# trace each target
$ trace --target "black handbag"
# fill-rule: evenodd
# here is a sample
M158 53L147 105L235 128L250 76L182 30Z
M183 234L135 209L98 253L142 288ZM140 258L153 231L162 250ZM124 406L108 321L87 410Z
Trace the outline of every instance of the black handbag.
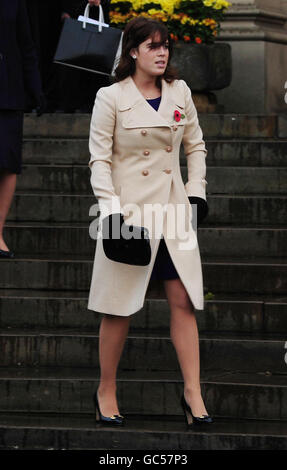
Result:
M60 64L104 75L114 75L114 71L118 64L121 55L123 31L119 29L112 27L103 26L104 18L102 6L99 4L99 25L89 24L89 12L90 6L88 3L83 16L83 20L66 18L62 29L56 52L54 58L54 62Z
M149 264L151 259L151 249L149 237L149 233L148 228L131 225L126 225L122 213L114 213L104 218L102 222L103 248L106 256L110 259L118 262L132 265L145 266ZM132 230L130 232L130 226Z

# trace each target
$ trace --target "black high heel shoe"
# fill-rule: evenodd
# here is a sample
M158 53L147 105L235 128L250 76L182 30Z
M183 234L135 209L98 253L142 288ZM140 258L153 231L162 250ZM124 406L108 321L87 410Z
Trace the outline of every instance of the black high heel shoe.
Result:
M192 411L190 407L187 403L184 396L184 392L181 397L181 405L183 409L185 416L187 425L189 426L194 425L209 424L215 421L213 419L211 416L207 415L203 415L198 417L193 415Z
M14 258L15 255L14 252L0 249L0 257L3 258Z
M112 425L121 426L125 424L125 420L124 416L116 414L109 417L103 416L101 413L98 400L97 391L96 391L93 396L94 403L95 407L96 417L96 421L99 421L104 424Z

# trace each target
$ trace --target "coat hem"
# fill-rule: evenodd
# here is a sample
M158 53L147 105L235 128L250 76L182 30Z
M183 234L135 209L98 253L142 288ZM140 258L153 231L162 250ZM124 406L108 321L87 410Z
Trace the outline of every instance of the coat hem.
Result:
M132 310L132 312L118 313L120 312L115 313L114 311L108 311L100 309L96 309L92 307L87 306L87 309L95 312L96 313L111 315L126 317L130 316L136 313L142 309L144 305L144 302L140 307L136 307L136 310Z

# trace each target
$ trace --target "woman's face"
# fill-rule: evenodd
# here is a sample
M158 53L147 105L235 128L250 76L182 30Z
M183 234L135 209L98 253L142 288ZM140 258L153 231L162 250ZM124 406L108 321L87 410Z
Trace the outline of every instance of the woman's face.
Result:
M137 72L142 72L149 75L154 76L162 75L164 73L167 66L168 58L169 58L168 39L166 40L165 44L159 46L156 42L160 43L161 40L159 32L154 37L154 43L151 36L139 45L138 49L132 49L131 54L132 56L136 55L135 63Z

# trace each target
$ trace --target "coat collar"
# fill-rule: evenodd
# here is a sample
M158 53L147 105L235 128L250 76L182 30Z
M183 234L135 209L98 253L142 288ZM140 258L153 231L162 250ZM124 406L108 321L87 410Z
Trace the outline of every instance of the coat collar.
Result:
M155 111L152 107L146 100L137 87L132 77L130 76L120 82L121 90L119 101L119 111L131 110L124 119L124 127L160 127L165 126L169 127L175 123L174 118L174 110L182 111L185 106L185 101L182 87L178 84L178 79L171 83L166 82L163 78L161 82L162 84L161 101L158 111ZM186 119L183 119L180 124L185 124Z

